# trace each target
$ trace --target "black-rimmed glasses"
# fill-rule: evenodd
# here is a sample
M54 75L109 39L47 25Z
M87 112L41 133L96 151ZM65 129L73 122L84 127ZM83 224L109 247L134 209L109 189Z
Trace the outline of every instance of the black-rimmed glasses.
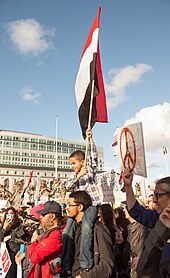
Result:
M67 204L67 208L68 207L80 206L78 204Z
M170 194L170 192L159 193L155 192L154 191L154 195L156 199L157 202L161 196L168 194Z

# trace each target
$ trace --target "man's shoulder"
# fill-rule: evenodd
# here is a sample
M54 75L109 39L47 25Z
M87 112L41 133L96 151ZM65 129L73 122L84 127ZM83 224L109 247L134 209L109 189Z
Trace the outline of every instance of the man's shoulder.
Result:
M55 237L56 235L61 236L62 234L58 227L56 227L51 229L50 229L44 233L43 238L43 239L47 237Z

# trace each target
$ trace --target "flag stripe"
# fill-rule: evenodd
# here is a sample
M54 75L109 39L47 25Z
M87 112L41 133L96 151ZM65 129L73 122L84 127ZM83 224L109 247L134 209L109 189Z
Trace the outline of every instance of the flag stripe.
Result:
M102 72L100 57L100 53L99 44L98 45L98 49L96 63L96 68L98 83L98 85L100 92L97 96L96 99L96 109L97 111L96 122L108 122L107 108L106 105L106 97L105 92L103 79ZM102 102L105 105L101 105Z
M29 186L31 182L34 170L33 168L32 171L30 173L30 177L27 185L25 189L24 188L24 193L25 193Z
M90 31L85 45L82 53L81 60L87 48L91 45L93 36L94 36L95 30L95 29L99 29L97 31L97 42L98 40L99 31L100 17L100 13L101 9L99 6L98 11L98 12L93 24ZM94 48L94 50L93 48L94 52L97 52L97 44L95 45L96 44L92 44Z
M90 73L91 63L93 63L93 58L94 60L93 53L94 55L93 48L94 48L93 45L97 45L98 39L98 34L97 36L98 30L95 30L93 34L93 37L91 45L88 47L82 58L77 76L75 87L76 96L78 108L78 110L83 101L88 87L90 82ZM96 51L97 53L97 48ZM90 63L90 67L89 65Z
M164 155L167 154L167 150L165 146L163 146L163 153Z
M90 127L92 128L95 122L108 122L107 113L106 103L106 99L102 74L99 45L98 41L99 33L99 29L100 7L98 13L91 29L83 51L75 85L76 98L79 112L78 111L79 119L84 139L86 136L86 129L88 128L89 114L91 95L92 89L92 82L94 79L94 86L93 99L91 120Z

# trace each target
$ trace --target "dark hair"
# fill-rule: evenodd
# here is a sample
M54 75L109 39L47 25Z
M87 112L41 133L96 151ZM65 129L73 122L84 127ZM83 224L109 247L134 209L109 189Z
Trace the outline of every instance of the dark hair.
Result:
M83 211L85 211L88 207L92 205L92 201L90 195L85 191L79 191L81 190L73 192L69 195L69 198L74 198L74 202L77 204L79 204L83 205Z
M101 222L107 226L111 224L113 224L113 210L110 204L102 204L99 209L99 210L101 213Z
M164 183L167 184L170 188L170 176L168 176L163 178L162 178L158 180L156 180L156 185L161 185L159 184Z
M85 159L85 153L84 152L80 150L77 150L72 153L71 154L69 157L69 159L73 157L76 157L79 161L80 159L80 161Z
M10 225L9 229L13 229L17 226L18 226L19 223L21 223L21 221L18 217L17 210L13 207L12 206L7 208L6 208L5 212L5 216L3 221L2 224L1 229L3 227L6 217L7 213L8 215L9 210L12 210L14 214L14 218L10 224Z
M65 218L62 214L58 213L55 213L55 217L58 221L60 227L61 226L65 224L67 223L65 222L67 222Z
M114 209L115 217L116 217L115 219L115 223L118 229L122 231L123 238L126 240L127 239L128 231L127 227L130 222L125 216L125 214L122 208L121 207L117 207L119 208Z

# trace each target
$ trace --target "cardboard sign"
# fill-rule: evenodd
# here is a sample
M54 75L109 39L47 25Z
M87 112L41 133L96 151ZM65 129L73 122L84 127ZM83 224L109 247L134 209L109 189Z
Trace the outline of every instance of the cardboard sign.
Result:
M99 174L96 175L96 183L98 187L99 191L100 197L101 202L110 202L114 203L115 198L114 197L113 191L116 179L116 172L115 174L114 170L110 170L112 171L109 171Z
M11 262L9 254L5 243L1 243L0 252L0 259L1 263L2 273L1 277L4 278L8 272L10 268L11 264Z
M127 168L131 169L134 173L140 176L147 177L146 166L145 158L144 145L143 136L142 123L140 122L121 128L117 128L116 130L118 142L118 146L119 164L120 169L123 170Z

